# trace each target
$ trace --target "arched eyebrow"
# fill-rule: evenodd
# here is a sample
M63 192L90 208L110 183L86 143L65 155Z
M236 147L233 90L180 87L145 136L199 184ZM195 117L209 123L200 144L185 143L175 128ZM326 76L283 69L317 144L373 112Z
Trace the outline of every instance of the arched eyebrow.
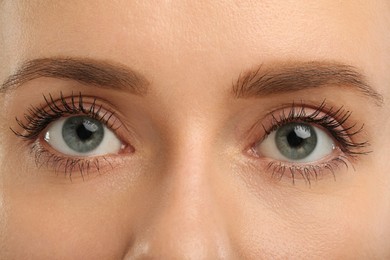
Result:
M41 59L36 59L25 62L14 74L8 77L0 87L0 92L6 92L18 87L27 82L35 79L45 77L61 79L67 79L76 81L86 85L91 85L104 88L110 88L127 91L140 96L146 95L149 82L142 76L133 70L123 65L111 62L93 59L75 58L43 58Z
M308 62L284 63L269 67L262 65L254 70L250 70L241 74L237 80L233 84L233 95L237 98L246 98L267 96L277 94L287 93L324 87L340 87L353 90L367 97L380 107L383 103L383 96L367 83L366 78L358 69L352 66L340 63L332 62L324 62L314 61Z

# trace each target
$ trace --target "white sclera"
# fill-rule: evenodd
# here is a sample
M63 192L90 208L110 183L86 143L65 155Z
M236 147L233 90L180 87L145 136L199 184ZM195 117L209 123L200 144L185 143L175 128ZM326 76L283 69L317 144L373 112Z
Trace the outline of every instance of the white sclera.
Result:
M63 154L71 156L80 156L84 157L91 156L100 156L110 154L114 154L119 152L122 146L121 142L112 131L103 125L104 132L104 136L102 142L95 149L91 151L86 153L82 153L75 151L69 147L66 143L63 138L62 133L63 126L67 118L61 118L50 125L44 136L45 141L50 144L53 148Z
M298 160L293 160L283 155L279 150L276 145L275 140L276 131L271 132L256 148L256 152L263 156L278 160L292 162L305 163L312 162L320 160L328 155L332 153L335 148L335 144L332 138L322 130L317 127L313 126L313 128L317 136L317 143L315 149L306 157L302 159Z

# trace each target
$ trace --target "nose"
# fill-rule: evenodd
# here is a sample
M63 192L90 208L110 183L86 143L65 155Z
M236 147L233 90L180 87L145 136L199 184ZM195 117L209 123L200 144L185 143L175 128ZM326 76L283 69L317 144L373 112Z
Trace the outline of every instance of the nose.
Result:
M141 229L135 236L135 240L127 255L131 258L162 259L232 259L232 253L226 221L220 207L218 191L218 184L213 170L207 159L198 154L196 155L192 153L186 153L180 158L175 158L174 163L166 167L165 179L160 184L159 198L154 208L150 210L150 216L146 217Z

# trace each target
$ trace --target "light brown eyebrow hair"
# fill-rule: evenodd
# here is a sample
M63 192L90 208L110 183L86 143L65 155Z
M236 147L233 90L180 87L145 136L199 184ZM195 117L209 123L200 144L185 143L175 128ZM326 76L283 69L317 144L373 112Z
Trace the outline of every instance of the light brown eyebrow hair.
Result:
M288 93L298 91L329 86L334 86L347 88L358 92L372 100L380 107L383 103L383 96L367 83L366 79L363 74L359 72L359 70L352 66L335 62L324 62L315 61L311 62L286 63L266 68L263 64L256 69L248 71L240 75L237 81L233 82L233 93L236 98L245 98L266 96L276 94Z
M136 95L145 95L147 92L148 81L136 72L123 65L106 61L81 58L44 58L40 59L36 59L25 62L15 73L8 77L0 87L0 93L8 91L34 79L45 77L63 79L67 79L76 81L86 85L91 85L106 88L110 88L127 91Z

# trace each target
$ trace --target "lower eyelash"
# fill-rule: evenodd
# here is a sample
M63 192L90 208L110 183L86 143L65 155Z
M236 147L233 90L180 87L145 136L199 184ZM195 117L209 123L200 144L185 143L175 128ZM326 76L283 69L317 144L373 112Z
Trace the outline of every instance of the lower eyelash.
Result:
M336 178L335 170L336 170L343 166L347 169L352 168L355 172L355 169L352 164L347 157L343 155L340 155L327 162L321 163L318 165L308 165L304 166L292 165L287 165L287 163L273 161L269 162L267 166L267 170L272 172L271 177L279 181L288 173L294 185L297 177L304 180L306 184L310 186L313 179L316 181L323 176L325 171L329 171L333 176L335 182Z
M72 177L74 172L78 172L84 181L85 176L92 172L96 172L100 173L102 169L108 167L112 170L113 166L109 159L103 156L98 157L94 158L80 158L64 157L53 153L48 150L41 145L40 145L38 140L32 144L31 151L34 157L36 166L39 168L45 167L50 169L54 169L54 172L58 175L61 171L66 176L72 181Z

